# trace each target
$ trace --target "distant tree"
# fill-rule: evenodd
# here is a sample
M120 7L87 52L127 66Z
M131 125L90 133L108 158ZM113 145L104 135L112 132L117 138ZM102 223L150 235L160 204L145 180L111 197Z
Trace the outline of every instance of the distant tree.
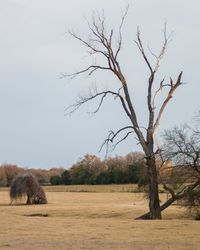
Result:
M33 174L41 185L48 185L50 182L50 177L54 175L57 175L62 176L60 175L64 172L64 168L62 167L52 168L48 170L49 169L37 169L33 168L25 169L13 164L6 164L8 163L0 165L0 186L10 186L11 183L13 178L17 175L21 173L28 173Z
M72 166L71 170L70 171L71 178L72 184L90 184L90 179L92 176L92 174L88 166L82 165L81 164L77 166Z
M43 185L48 185L50 182L50 178L51 176L55 176L57 175L62 176L60 175L64 172L64 168L60 167L56 168L52 168L48 170L49 169L29 169L28 171L34 175L37 179L40 184Z
M0 186L6 186L6 182L7 183L5 171L3 167L0 167Z
M97 156L93 155L87 154L75 164L71 167L70 171L71 183L74 184L95 184L96 180L96 178L103 168L103 164L101 160Z
M51 185L61 185L62 184L62 180L61 176L57 175L52 176L50 177L50 181Z
M98 184L110 184L110 180L108 179L107 172L105 171L103 171L99 173L96 177L95 183Z
M10 164L5 164L1 165L2 172L1 170L1 172L4 176L4 185L9 186L10 186L11 183L13 179L17 174L25 172L24 171L24 169L17 166L18 165Z
M143 161L139 161L135 163L132 163L134 164L128 166L128 171L129 183L137 183L141 182L142 179L146 178L148 180L147 175L147 170L146 163ZM148 184L148 181L147 182L146 184Z
M11 184L10 191L11 204L14 201L20 200L25 196L27 197L27 201L26 204L46 204L47 202L46 196L44 190L40 186L36 178L31 174L18 174L13 180Z
M71 184L70 170L69 172L69 170L65 170L62 174L61 176L62 184L67 185Z
M109 146L112 142L115 148L117 144L118 144L126 139L130 135L134 133L138 141L141 146L145 156L147 166L149 193L149 219L161 219L161 211L158 188L158 175L156 165L156 156L158 152L154 140L154 136L159 125L164 111L176 90L182 83L182 71L178 76L176 80L168 79L167 81L164 77L162 80L156 79L161 60L165 53L170 37L167 35L166 24L164 28L164 40L159 53L157 55L149 49L150 54L155 60L154 64L146 52L141 39L140 30L138 29L135 42L149 71L149 76L146 83L147 99L143 99L148 111L146 115L148 121L146 126L140 124L138 118L135 105L129 89L135 87L131 82L130 86L118 58L122 48L122 29L128 10L128 6L121 20L119 27L116 34L113 29L107 30L105 16L98 14L92 18L91 22L88 22L89 36L85 38L70 30L70 35L84 45L89 53L93 57L92 61L98 63L93 63L79 71L72 74L65 74L62 76L66 77L73 78L85 73L90 76L99 71L106 71L111 73L118 81L119 85L114 85L115 87L104 90L95 89L90 91L88 95L80 96L76 103L70 106L68 110L71 113L78 109L84 104L95 99L99 100L99 104L93 113L97 113L100 109L106 98L110 96L121 103L124 113L128 118L128 122L126 126L122 127L117 131L110 131L108 136L103 145ZM156 104L157 98L161 91L164 95L161 104L157 103ZM133 93L137 95L137 90ZM167 91L162 91L164 89Z
M124 155L124 160L126 163L126 165L131 165L142 161L144 162L145 157L144 153L140 152L135 151L137 152L132 152L128 153L125 157Z
M67 174L69 179L70 174L71 183L74 184L116 184L133 183L137 183L139 178L143 173L145 167L146 170L146 165L144 159L139 158L135 157L131 157L135 154L129 154L128 156L122 157L118 156L114 157L110 157L102 161L97 157L93 155L85 155L84 158L79 161L75 164L69 169Z

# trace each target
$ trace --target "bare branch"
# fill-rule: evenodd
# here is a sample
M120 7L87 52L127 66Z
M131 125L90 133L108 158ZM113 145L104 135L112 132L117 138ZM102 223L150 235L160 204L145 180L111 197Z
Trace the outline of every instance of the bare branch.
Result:
M142 56L146 63L150 71L150 75L148 81L148 90L147 103L149 111L149 117L148 132L147 136L150 137L152 136L151 133L154 123L154 115L155 103L155 99L157 95L162 89L164 86L168 86L163 84L164 80L163 78L163 81L161 81L159 89L156 92L153 97L153 101L152 98L152 88L154 81L155 75L159 67L161 59L162 59L165 53L168 43L170 37L171 36L167 37L167 27L165 22L165 24L163 33L164 35L164 41L160 52L158 56L154 53L153 54L152 50L148 47L151 54L152 55L156 58L156 62L155 67L152 66L147 56L142 43L140 36L140 31L138 27L137 36L137 41L135 41L142 55Z
M137 40L135 42L141 53L152 75L153 73L154 72L152 67L146 55L142 42L140 36L140 31L139 26L137 30L137 34L136 37L137 35Z
M160 65L160 61L161 61L166 51L168 45L170 41L172 35L172 31L168 36L167 33L167 25L166 21L164 25L163 34L164 40L160 51L158 55L155 55L157 54L153 52L148 43L148 46L147 46L150 53L156 60L155 66L153 71L156 72L157 72L158 69Z
M110 68L97 65L90 65L90 66L80 71L74 72L76 73L68 74L64 74L63 72L62 77L62 78L67 77L71 79L75 78L76 77L81 74L88 73L88 76L91 76L95 71L100 70L111 70Z
M134 133L134 131L129 131L127 134L114 145L113 150L115 149L117 145L121 143L123 141L127 139L130 134Z
M83 39L82 37L78 35L73 31L69 31L69 34L77 40L79 41L91 51L87 52L91 55L96 54L104 55L102 56L106 59L107 65L108 66L96 65L92 65L85 69L74 73L72 74L63 74L62 77L66 77L73 78L80 74L87 72L89 72L88 75L90 75L97 70L102 69L109 70L113 72L121 82L124 78L121 72L119 64L117 61L117 55L122 46L118 47L118 52L114 53L112 44L112 40L114 32L113 30L110 31L110 35L108 37L105 33L105 19L104 15L100 16L97 12L97 16L95 19L94 15L92 19L92 24L90 24L87 20L88 26L92 36L89 36L88 40ZM128 10L128 7L127 9L124 15L123 15L120 27L120 33L125 18L127 14ZM103 47L100 50L99 45Z
M159 93L160 92L161 92L164 87L169 87L172 85L168 84L164 84L165 79L164 77L160 83L160 86L159 87L155 92L154 96L152 100L152 108L155 109L156 108L155 105L155 100L157 96Z
M199 165L200 161L200 143L195 133L190 127L186 126L181 126L180 128L176 127L172 130L169 130L165 131L164 138L165 142L163 146L165 150L165 154L176 162L176 166L177 165L183 166L183 170L186 166L186 176L191 175L191 176L195 176L196 178L200 178L200 169Z
M119 27L119 31L117 32L119 32L118 47L117 49L114 58L115 56L115 60L117 60L117 58L122 46L122 28L126 17L128 13L129 7L129 5L127 5L124 13L122 17L121 22Z
M163 113L165 109L165 108L170 100L173 96L173 94L178 87L182 84L181 80L182 74L182 72L181 72L178 77L176 83L173 83L172 78L170 81L170 88L168 92L167 96L164 101L158 113L158 115L154 125L154 132L156 129L159 125L160 120Z
M82 43L90 50L89 55L97 54L102 55L106 60L107 64L106 66L102 65L98 65L94 64L82 70L68 75L63 73L63 77L73 78L81 74L86 73L90 76L95 72L99 70L108 70L112 72L116 76L120 82L122 87L124 96L115 93L115 97L119 97L122 105L134 128L135 132L140 140L143 147L147 153L146 143L145 139L142 133L138 124L136 113L133 107L125 77L122 72L119 64L117 60L117 56L121 48L121 44L118 44L117 50L118 51L114 52L113 47L114 47L112 43L114 31L112 29L109 33L109 35L106 34L105 25L105 21L104 12L101 16L98 12L92 19L92 23L88 22L88 26L91 34L88 40L86 40L81 37L74 32L69 32L73 37ZM93 95L86 99L82 98L75 104L70 107L73 107L72 112L76 110L85 102L99 96ZM119 27L119 33L122 39L121 32L125 18L128 12L128 5L126 10L123 16L122 15L121 23ZM99 110L105 97L104 92L103 95L98 107L97 106L96 112ZM123 41L121 39L120 43Z
M112 152L116 147L116 146L127 138L130 134L134 132L134 130L133 126L127 126L125 127L124 127L120 129L116 132L110 131L109 132L107 139L105 139L105 140L101 146L99 151L101 151L104 146L106 146L106 155L107 155L110 142L111 143L113 143L117 136L122 132L126 130L131 129L132 131L127 132L126 135L115 143L114 143L112 147Z
M119 99L121 102L122 106L124 109L127 115L127 116L131 116L125 102L123 97L117 92L112 91L108 90L108 91L97 92L97 90L95 94L94 94L90 92L88 96L80 96L79 94L79 97L75 104L71 105L65 109L65 110L67 114L71 114L75 112L77 110L84 104L96 98L101 97L100 102L96 110L93 112L91 113L97 113L101 107L106 96L110 94L111 96L112 94L115 98L119 98Z
M158 69L160 65L160 61L161 61L165 53L171 37L172 35L172 34L171 32L168 36L167 33L167 24L165 21L163 33L164 39L164 41L160 52L158 56L157 57L156 64L154 70L155 73Z

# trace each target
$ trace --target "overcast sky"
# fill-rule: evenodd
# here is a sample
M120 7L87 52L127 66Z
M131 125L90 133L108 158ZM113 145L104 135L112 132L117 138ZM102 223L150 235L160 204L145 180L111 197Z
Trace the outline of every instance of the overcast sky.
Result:
M122 110L115 100L106 101L98 115L92 116L87 113L96 107L90 103L71 116L65 116L65 108L74 102L79 93L86 93L90 85L95 83L103 89L112 86L117 85L116 80L103 72L91 78L81 77L71 81L64 79L59 79L62 72L70 73L89 65L91 59L83 48L66 33L71 28L86 37L88 32L85 16L89 20L93 11L105 11L108 27L117 27L127 2L122 0L0 0L0 164L11 163L24 167L49 168L58 166L69 167L87 153L99 155L103 158L105 152L97 153L109 129L117 129L127 124L127 119L124 115ZM168 30L173 32L173 37L161 66L157 81L164 77L176 77L183 70L183 80L186 84L179 89L165 112L159 132L178 124L190 121L193 115L200 107L199 103L200 83L200 52L199 48L200 40L200 17L199 13L200 5L199 0L136 0L130 2L130 9L123 30L123 48L119 59L130 86L141 125L145 125L145 114L146 108L143 103L146 99L147 70L134 43L137 27L140 26L141 34L145 46L149 45L154 51L158 52L163 40L162 31L164 22L167 21ZM111 154L124 155L135 150L139 150L137 143L133 137L123 143Z

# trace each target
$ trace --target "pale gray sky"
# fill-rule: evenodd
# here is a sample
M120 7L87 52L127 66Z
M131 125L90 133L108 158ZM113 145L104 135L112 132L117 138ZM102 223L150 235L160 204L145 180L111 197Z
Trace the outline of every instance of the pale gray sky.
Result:
M92 117L86 113L94 108L91 104L86 106L70 117L64 116L64 109L74 102L78 93L82 91L86 92L90 84L95 81L97 85L106 87L116 84L109 75L103 73L91 78L80 77L72 81L66 79L60 80L59 77L62 72L70 73L87 65L91 61L82 47L65 33L71 28L86 36L88 32L84 17L90 18L93 11L100 11L104 9L109 27L117 27L122 12L128 1L119 0L0 0L0 143L0 163L14 163L24 167L35 167L48 168L56 166L69 167L86 153L92 153L102 157L104 153L98 154L99 147L110 129L117 129L127 121L116 101L108 101L97 115ZM126 20L123 32L124 36L123 50L120 59L132 91L141 124L145 124L145 109L143 102L146 97L145 89L147 69L140 56L134 43L137 26L140 26L142 37L145 45L149 44L155 52L161 44L163 23L167 20L168 30L173 31L173 40L169 45L158 79L164 76L175 76L183 69L183 81L188 83L180 88L164 114L160 131L171 126L190 120L194 113L199 108L200 76L199 64L200 54L199 46L200 42L200 34L199 30L200 22L200 2L196 0L136 0L130 2L130 10ZM138 150L134 138L130 138L127 142L120 145L113 154L123 155L134 150Z

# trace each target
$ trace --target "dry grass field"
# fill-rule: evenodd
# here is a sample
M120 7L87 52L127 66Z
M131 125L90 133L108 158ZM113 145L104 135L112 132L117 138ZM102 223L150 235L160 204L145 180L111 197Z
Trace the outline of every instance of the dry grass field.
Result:
M121 249L179 249L200 249L200 221L195 221L188 217L183 208L173 205L163 214L164 220L160 221L146 221L134 220L134 218L147 211L147 202L142 194L131 192L133 187L129 185L111 186L91 186L47 187L45 188L49 204L45 205L9 205L8 189L0 189L0 219L1 223L0 232L0 249L85 249ZM165 194L162 194L162 200L166 199Z

